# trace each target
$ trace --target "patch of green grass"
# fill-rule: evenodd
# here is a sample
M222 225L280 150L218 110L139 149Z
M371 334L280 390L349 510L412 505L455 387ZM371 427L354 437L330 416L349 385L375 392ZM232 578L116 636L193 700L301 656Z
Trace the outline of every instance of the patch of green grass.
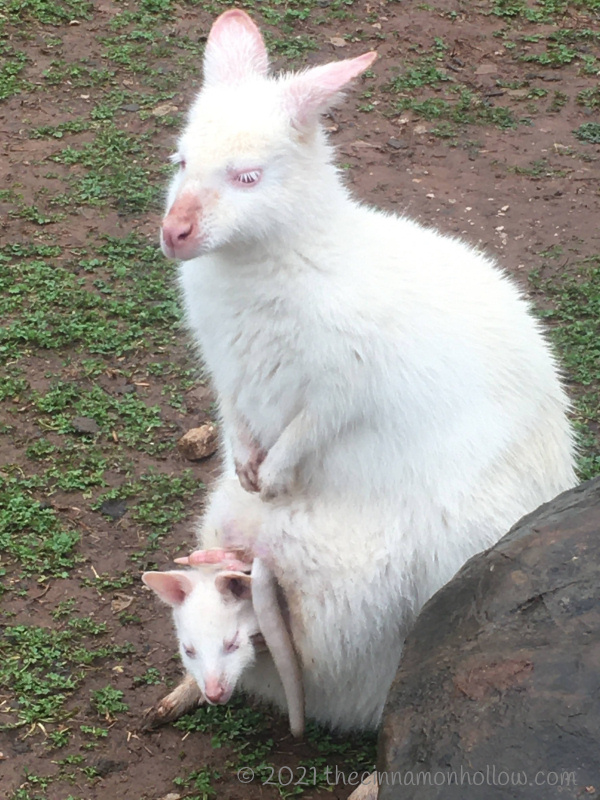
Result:
M563 177L567 174L567 170L553 167L547 158L532 161L528 166L508 166L507 170L515 174L522 175L538 179L541 178L552 178Z
M63 59L54 59L42 75L46 83L50 86L58 86L68 81L73 86L79 88L98 88L114 82L116 72L107 68L88 65L86 61L68 62Z
M198 491L204 487L197 480L191 470L185 470L174 476L151 471L142 475L136 480L124 484L120 487L103 494L92 506L95 510L99 510L103 502L110 500L125 500L135 498L128 512L132 519L149 531L147 538L147 550L157 550L161 538L171 529L174 524L186 516L187 501Z
M54 731L50 731L48 734L48 741L53 748L59 749L69 745L72 733L70 728L62 727Z
M54 161L68 165L79 165L87 169L84 174L74 175L70 181L74 193L63 200L70 205L74 202L92 205L102 205L109 201L118 209L132 213L142 213L157 205L160 194L160 181L151 180L150 160L148 153L148 134L134 137L119 128L110 120L98 127L94 140L77 149L69 146L53 157Z
M600 86L596 86L587 89L581 90L576 97L576 102L580 105L590 109L595 109L600 108Z
M12 399L17 404L20 398L29 390L29 382L25 377L22 369L14 364L8 364L5 368L4 373L0 375L0 401L7 399Z
M158 248L135 236L120 239L109 237L96 247L95 259L85 259L69 254L67 259L61 249L53 246L10 244L0 249L0 312L4 323L0 333L0 361L13 362L33 348L60 350L64 348L86 349L87 354L118 356L147 347L156 352L172 340L181 317L173 278L175 266L165 261ZM18 392L17 376L13 374L13 384L5 386L5 393ZM130 401L120 404L124 413L137 404Z
M578 52L564 44L554 43L549 42L545 51L537 54L528 54L521 56L521 60L527 62L536 63L546 67L557 68L572 63L578 56Z
M301 760L295 769L295 775L300 777L304 769L305 781L301 782L295 777L290 783L288 771L282 770L280 782L278 767L273 762L275 748L271 733L272 728L271 714L266 714L262 708L249 705L248 700L239 696L226 706L204 706L175 723L176 727L185 732L198 731L210 736L213 747L228 747L234 752L235 760L231 765L231 770L248 769L253 771L255 781L264 783L268 779L277 786L282 797L298 796L308 791L331 788L331 775L336 766L347 771L369 772L374 768L376 739L375 735L336 736L312 724L308 725L304 738L313 750L312 756ZM212 784L219 777L209 773L203 773L200 777L203 786L214 788ZM186 786L186 778L175 780L177 786Z
M33 224L42 226L56 222L64 218L64 214L43 212L34 205L29 205L18 200L14 207L9 213L9 217L18 217L22 219L27 220Z
M105 485L104 474L108 466L108 459L97 449L85 442L67 440L62 443L60 447L53 445L45 438L40 438L26 449L26 456L32 460L45 462L49 464L43 475L47 492L52 492L58 489L68 492L79 491L86 495L88 490L92 487Z
M129 706L123 701L123 692L110 686L97 690L91 692L91 702L97 712L108 720L112 719L116 714L125 712L129 710Z
M548 111L552 113L557 113L561 111L563 107L567 104L568 100L567 94L561 91L555 91L551 102L548 107Z
M58 26L76 19L90 19L93 6L88 0L39 0L6 0L3 4L3 13L7 15L13 24L25 24L35 21L42 24Z
M184 777L177 777L173 782L177 788L185 790L185 796L186 800L210 800L210 798L217 796L217 792L213 785L213 781L217 780L221 777L218 771L206 767L190 772Z
M85 734L96 739L103 739L108 737L108 730L97 726L84 725L80 725L80 730Z
M91 637L103 637L106 628L97 625L88 618L89 624L85 624L86 618L73 618L59 628L21 625L5 627L0 643L0 687L12 697L0 726L0 730L40 723L61 723L69 716L65 708L66 702L83 681L90 666L100 659L131 652L131 647L92 643Z
M133 681L134 685L161 685L164 681L159 670L154 667L150 667L141 675L135 676Z
M0 550L4 551L10 559L16 562L25 575L35 574L39 580L49 577L66 577L77 560L76 549L80 539L79 532L63 524L54 509L33 498L32 490L40 486L42 482L39 478L26 480L20 473L11 474L6 472L0 475Z
M600 257L594 256L579 262L576 276L565 276L560 280L547 281L542 288L554 302L555 309L545 312L544 316L552 322L552 333L561 350L563 361L572 379L583 386L589 386L600 381Z
M576 138L585 143L600 143L600 123L593 122L589 122L583 124L573 132Z
M93 587L100 594L102 594L130 587L134 582L134 578L130 571L122 572L116 575L111 575L104 573L99 575L94 571L94 578L82 577L81 582L82 586Z
M541 282L533 278L534 283L552 302L552 308L540 313L549 323L551 336L561 354L561 362L565 367L572 383L575 402L575 417L580 436L580 449L579 471L581 479L587 479L600 472L600 443L595 432L600 415L600 397L596 389L600 382L600 256L594 256L580 261L572 272L559 278Z
M451 80L450 76L442 69L440 69L439 58L436 54L429 54L421 57L411 64L399 75L392 79L386 90L398 93L404 91L408 91L427 86L434 86Z
M80 118L78 119L68 120L59 124L42 126L32 130L30 133L30 138L54 138L58 139L63 138L65 133L79 133L88 130L90 126L89 122Z
M436 97L420 100L409 97L401 98L394 102L394 106L398 111L411 110L420 117L429 120L446 120L460 125L475 124L492 124L502 129L513 128L520 123L528 120L517 120L510 108L502 106L495 106L482 99L474 92L464 87L454 87L454 96L450 99Z
M318 44L313 37L305 34L292 35L284 35L280 38L274 36L267 31L263 31L269 51L285 59L292 64L299 61L305 57L307 53L318 50ZM285 30L281 32L285 34Z
M44 415L38 419L43 428L59 433L70 433L74 431L73 419L78 416L93 420L97 424L100 433L106 437L115 438L127 446L143 451L155 454L174 447L173 434L162 420L160 406L147 406L143 400L131 393L116 398L98 385L85 389L75 383L66 383L59 381L42 394L36 392L32 393L32 400L36 409Z
M510 20L520 19L532 23L558 22L566 16L570 5L585 13L586 11L593 12L600 8L600 0L536 0L532 3L527 0L493 0L491 13L498 17Z
M27 63L27 56L22 52L17 50L10 44L6 41L0 38L0 101L5 100L21 92L27 85L20 75Z

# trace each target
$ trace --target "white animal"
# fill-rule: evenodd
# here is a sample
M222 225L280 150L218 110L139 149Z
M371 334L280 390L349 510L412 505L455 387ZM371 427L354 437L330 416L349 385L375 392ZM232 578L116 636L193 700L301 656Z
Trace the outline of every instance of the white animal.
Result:
M276 78L269 76L267 54L258 29L243 11L228 11L215 21L207 43L203 87L192 108L175 158L181 166L171 185L161 236L165 254L180 259L187 319L217 391L224 427L226 476L213 498L202 536L202 547L238 546L249 536L249 560L257 556L277 577L287 601L293 640L302 665L308 715L341 729L376 725L407 629L424 602L472 555L495 542L520 517L574 484L572 435L566 415L568 406L553 357L518 288L490 259L463 243L411 222L356 203L342 186L318 118L342 88L374 62L374 53ZM213 702L223 702L237 682L283 705L282 690L268 654L252 655L250 645L260 623L251 610L247 575L235 592L207 566L182 578L149 580L157 592L175 607L180 640L201 656L183 661ZM190 677L170 698L164 714L200 693ZM234 465L246 493L230 494Z
M373 63L374 53L275 78L268 75L267 53L258 29L245 13L236 9L222 14L212 26L206 48L203 87L193 105L175 157L181 167L171 184L161 233L165 254L183 260L180 274L187 319L217 392L224 425L227 465L235 463L243 485L268 500L292 492L336 501L350 496L358 508L386 507L390 541L420 542L445 576L444 555L447 549L469 541L472 552L493 541L521 516L574 483L571 432L566 417L567 401L551 354L517 287L490 259L460 241L353 201L342 184L318 118L342 87Z
M370 520L357 517L351 504L346 510L329 502L293 500L284 505L266 503L243 490L236 479L223 479L213 495L201 529L201 546L216 549L197 554L196 564L217 553L216 563L206 563L191 570L145 573L142 580L172 607L182 661L190 677L162 702L158 716L177 716L203 697L211 703L227 703L236 686L289 712L292 732L301 733L304 711L310 719L340 730L374 728L379 722L389 687L396 671L404 638L415 614L414 562L410 553L401 554L407 563L394 564L385 548L385 531ZM261 645L261 631L271 645L264 623L268 610L257 606L253 574L248 574L254 553L276 577L283 593L282 605L298 659L285 658L276 667L270 653ZM228 558L226 550L247 553L247 559ZM301 675L294 675L295 663L299 663Z

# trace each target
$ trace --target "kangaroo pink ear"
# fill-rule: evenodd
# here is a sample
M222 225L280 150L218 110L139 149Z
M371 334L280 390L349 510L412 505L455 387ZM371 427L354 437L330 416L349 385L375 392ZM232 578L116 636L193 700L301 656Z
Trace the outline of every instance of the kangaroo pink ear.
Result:
M192 590L194 586L192 582L185 572L172 571L168 572L147 572L142 575L142 581L157 594L162 601L174 607L181 605Z
M250 575L246 573L233 571L224 571L217 574L215 581L215 585L219 592L227 598L235 598L241 600L251 599L251 586L252 580Z
M304 127L315 119L332 104L337 94L352 80L369 68L377 58L377 52L368 52L358 57L315 67L291 77L286 88L286 101L294 125L298 127Z
M210 31L205 50L204 61L204 85L214 85L219 83L230 84L236 83L253 73L264 76L268 73L269 65L267 51L259 29L246 12L239 9L232 9L220 15L214 23Z

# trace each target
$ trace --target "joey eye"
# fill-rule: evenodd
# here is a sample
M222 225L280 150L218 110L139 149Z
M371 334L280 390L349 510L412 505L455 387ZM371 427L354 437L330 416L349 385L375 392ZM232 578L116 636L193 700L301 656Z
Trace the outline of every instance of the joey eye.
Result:
M240 186L249 187L258 183L262 176L262 169L252 169L233 173L232 178L233 183Z
M235 636L232 640L226 641L228 640L224 641L224 650L226 654L234 652L239 648L239 635L237 632Z
M195 648L190 646L186 646L185 648L184 646L184 651L187 656L192 659L196 657L196 653Z

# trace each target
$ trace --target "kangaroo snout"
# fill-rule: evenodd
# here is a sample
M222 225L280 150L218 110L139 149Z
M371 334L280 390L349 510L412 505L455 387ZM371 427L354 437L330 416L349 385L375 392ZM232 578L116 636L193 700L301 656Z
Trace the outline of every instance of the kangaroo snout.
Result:
M231 696L232 692L223 682L216 678L207 678L205 682L204 694L208 702L212 704L225 704Z
M183 260L189 260L199 254L203 240L200 234L200 221L202 214L202 206L196 198L187 195L177 199L163 220L161 228L161 246L166 256Z

